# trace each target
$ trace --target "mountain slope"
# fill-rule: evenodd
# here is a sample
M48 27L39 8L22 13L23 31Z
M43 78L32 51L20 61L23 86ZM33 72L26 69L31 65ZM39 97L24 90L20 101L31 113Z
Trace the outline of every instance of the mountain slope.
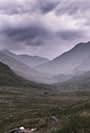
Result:
M75 71L77 72L81 72L90 71L90 55L77 67Z
M23 55L18 55L18 59L25 64L31 67L34 67L47 62L50 61L46 58L40 57L39 56L35 56Z
M17 86L18 84L18 86L23 84L24 85L23 81L25 80L15 74L8 66L0 62L0 87L2 85L7 86L11 86L9 85L13 86Z
M18 57L14 54L11 53L11 52L4 50L5 51L0 51L0 62L1 62L7 65L18 75L26 79L33 81L39 82L43 82L47 80L46 77L35 70L21 62L20 61L19 59L18 61Z
M2 51L0 51L0 62L1 62L7 65L18 75L28 80L41 83L52 83L53 82L53 78L52 77L45 74L43 74L35 70L29 66L21 62L18 58L18 56L6 50Z
M6 64L14 71L22 76L25 76L27 78L32 78L32 75L35 75L36 71L35 71L31 68L27 66L19 61L17 61L19 60L15 58L17 57L13 54L9 52L4 51L0 51L0 61L5 64Z
M38 91L39 88L41 90L37 93L41 93L44 89L50 91L51 87L51 86L45 84L41 84L34 82L26 80L23 78L15 74L10 68L10 67L0 62L0 86L3 86L10 87L8 86L13 87L20 87L24 89L25 86L25 90L27 88L31 88L35 89L36 87L37 90ZM35 91L36 91L36 90L33 90Z
M66 81L61 83L57 83L56 85L60 90L64 90L63 89L67 91L70 90L74 91L75 90L79 91L82 90L86 91L89 90L90 92L90 71L80 74L76 75L78 76L74 76L70 79Z
M39 67L35 69L38 70L40 72L48 73L53 74L71 74L74 70L76 68L90 55L90 42L86 42L88 43L80 43L73 48L69 51L64 53L60 56L56 58L51 61L49 61L49 62L42 65L38 66Z

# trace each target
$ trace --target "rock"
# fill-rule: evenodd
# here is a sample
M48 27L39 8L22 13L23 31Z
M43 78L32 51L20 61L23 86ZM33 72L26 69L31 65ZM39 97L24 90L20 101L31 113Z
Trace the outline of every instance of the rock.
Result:
M26 129L23 127L19 127L21 128L17 128L13 129L7 133L32 133L36 131L38 129L34 128L30 129Z

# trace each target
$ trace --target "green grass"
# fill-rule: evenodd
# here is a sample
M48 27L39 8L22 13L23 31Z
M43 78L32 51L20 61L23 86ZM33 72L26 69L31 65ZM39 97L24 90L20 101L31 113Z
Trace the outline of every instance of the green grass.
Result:
M33 128L38 128L38 131L35 133L90 133L90 90L86 85L86 88L82 87L85 89L80 89L75 86L74 85L75 89L72 89L71 86L64 86L64 90L61 86L62 90L63 91L60 91L60 87L56 88L57 87L42 84L38 84L33 82L27 81L19 77L12 72L10 68L5 65L1 64L0 65L0 133L4 133L4 132L17 127L22 126L28 127L30 128L35 127ZM51 119L53 117L51 116L55 116L58 120L59 121L57 123Z
M73 96L72 94L68 96L68 95L63 96L59 94L57 96L57 93L48 89L47 90L38 88L35 88L31 86L32 87L27 88L7 87L0 87L0 132L2 133L16 127L23 125L26 127L36 127L40 130L37 132L42 133L47 133L58 132L63 133L64 127L65 129L65 133L67 133L71 133L67 130L67 132L66 132L66 128L68 125L68 128L72 127L71 123L75 124L74 123L74 122L75 121L71 122L72 121L75 114L83 114L78 118L82 120L80 121L83 123L82 115L86 112L90 113L90 101L89 96ZM56 116L58 119L59 120L57 124L53 125L51 121L50 120L51 116ZM89 116L88 119L86 116L85 120L86 126L82 125L83 128L85 128L89 129L89 124L90 120ZM44 92L48 91L47 92L47 93ZM87 133L89 132L84 132ZM56 130L57 128L57 132Z

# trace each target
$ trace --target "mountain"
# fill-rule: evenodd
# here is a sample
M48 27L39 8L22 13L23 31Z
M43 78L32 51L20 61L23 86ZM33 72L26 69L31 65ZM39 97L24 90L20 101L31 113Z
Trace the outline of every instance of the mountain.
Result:
M86 42L88 43L80 43L75 46L75 47L59 56L51 61L47 62L49 63L45 63L43 64L38 66L36 69L37 70L40 72L42 72L55 75L64 74L72 74L77 67L84 61L85 61L88 56L90 56L90 42Z
M79 90L86 90L84 91L90 90L90 71L86 72L84 72L84 73L73 76L72 78L66 81L61 83L57 83L56 86L61 90L66 90L66 91L70 90L74 91L73 90L81 91Z
M1 62L7 65L18 75L26 79L33 81L40 82L45 82L43 81L47 82L48 78L47 80L47 77L41 74L27 65L21 62L20 61L18 58L19 57L9 51L5 50L1 50L3 51L0 51L0 62Z
M24 79L18 76L6 65L0 62L0 87L1 85L8 86L17 86L18 84L18 86L23 84Z
M35 89L36 88L41 90L41 87L42 89L43 87L42 91L44 89L51 89L51 86L45 84L41 84L27 80L26 80L23 78L14 73L11 68L7 65L4 64L0 62L0 86L4 86L9 87L9 86L12 87L22 87L22 88L26 87L30 88L28 87Z
M49 83L62 82L71 79L72 76L74 75L78 75L78 73L89 71L90 71L90 42L86 42L88 43L80 43L78 44L70 50L66 52L54 59L50 61L46 60L48 59L43 60L47 62L39 65L37 64L41 62L39 61L44 59L40 57L31 57L27 55L16 55L12 53L11 52L6 50L2 51L0 51L0 61L5 64L9 66L15 73L22 77L31 81L33 81L43 83ZM36 59L36 64L35 62ZM30 65L31 63L31 67Z
M47 58L36 56L22 55L18 55L18 59L23 63L33 68L34 67L35 67L41 64L45 63L49 61Z
M75 70L77 72L81 72L90 71L90 55L78 66Z
M53 82L59 82L60 83L68 80L72 78L72 75L67 75L61 74L59 75L54 76L52 77L56 80Z
M8 51L4 50L5 51L0 51L0 61L5 64L6 64L14 71L22 76L25 76L27 78L32 78L33 73L35 75L36 72L31 68L27 66L21 62L15 57L17 56Z
M33 68L29 66L24 63L21 62L17 55L7 50L4 50L0 51L0 62L1 62L7 65L18 75L28 80L37 82L42 83L52 83L54 79L53 78L53 77L47 75L39 72L34 69Z

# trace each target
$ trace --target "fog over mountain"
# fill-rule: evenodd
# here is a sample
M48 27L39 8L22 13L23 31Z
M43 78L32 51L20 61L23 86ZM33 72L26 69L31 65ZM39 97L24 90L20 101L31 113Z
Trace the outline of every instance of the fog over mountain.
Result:
M88 55L88 56L76 69L77 73L78 72L90 71L90 55Z
M25 64L31 67L34 67L47 62L50 61L46 58L37 56L23 55L17 55L19 60Z
M20 61L18 56L13 53L11 53L11 52L6 50L2 50L1 52L0 50L0 62L1 62L7 65L18 75L26 79L33 81L40 82L45 83L43 82L48 83L50 79L50 83L52 80L52 79L47 77L47 75L42 74L38 72L29 66L24 63L23 63Z
M45 64L38 66L37 70L41 72L48 73L56 75L61 74L73 74L75 69L80 65L81 65L80 68L82 67L82 63L85 62L88 57L89 55L90 57L90 42L86 42L88 43L80 43L78 44L73 48L71 50L64 53L51 61ZM88 63L87 64L88 66Z
M23 77L29 80L38 82L43 83L49 83L62 82L70 79L75 75L77 75L77 77L79 73L83 73L89 71L90 71L90 63L89 59L90 55L90 42L86 42L88 43L80 43L78 44L70 50L66 52L54 59L50 61L48 59L40 57L35 56L23 55L17 55L7 50L4 50L0 51L0 61L8 65L14 72L22 77Z
M90 0L0 0L0 133L54 133L90 133Z
M90 71L86 72L80 74L74 75L69 79L63 82L62 83L58 82L55 84L58 88L59 89L62 91L64 90L65 91L73 91L73 90L78 92L84 90L85 91L84 94L88 89L89 91L90 85Z
M79 72L85 71L89 71L89 67L90 47L90 42L88 42L90 39L90 16L89 18L90 10L90 0L81 1L83 0L69 0L67 4L67 0L46 0L42 2L42 0L14 0L16 1L8 0L4 1L0 0L0 47L1 51L6 48L9 52L3 51L5 52L0 52L0 60L11 67L11 69L20 75L30 80L35 80L35 81L39 80L39 82L55 82L60 79L60 81L65 80L73 74L77 74Z

